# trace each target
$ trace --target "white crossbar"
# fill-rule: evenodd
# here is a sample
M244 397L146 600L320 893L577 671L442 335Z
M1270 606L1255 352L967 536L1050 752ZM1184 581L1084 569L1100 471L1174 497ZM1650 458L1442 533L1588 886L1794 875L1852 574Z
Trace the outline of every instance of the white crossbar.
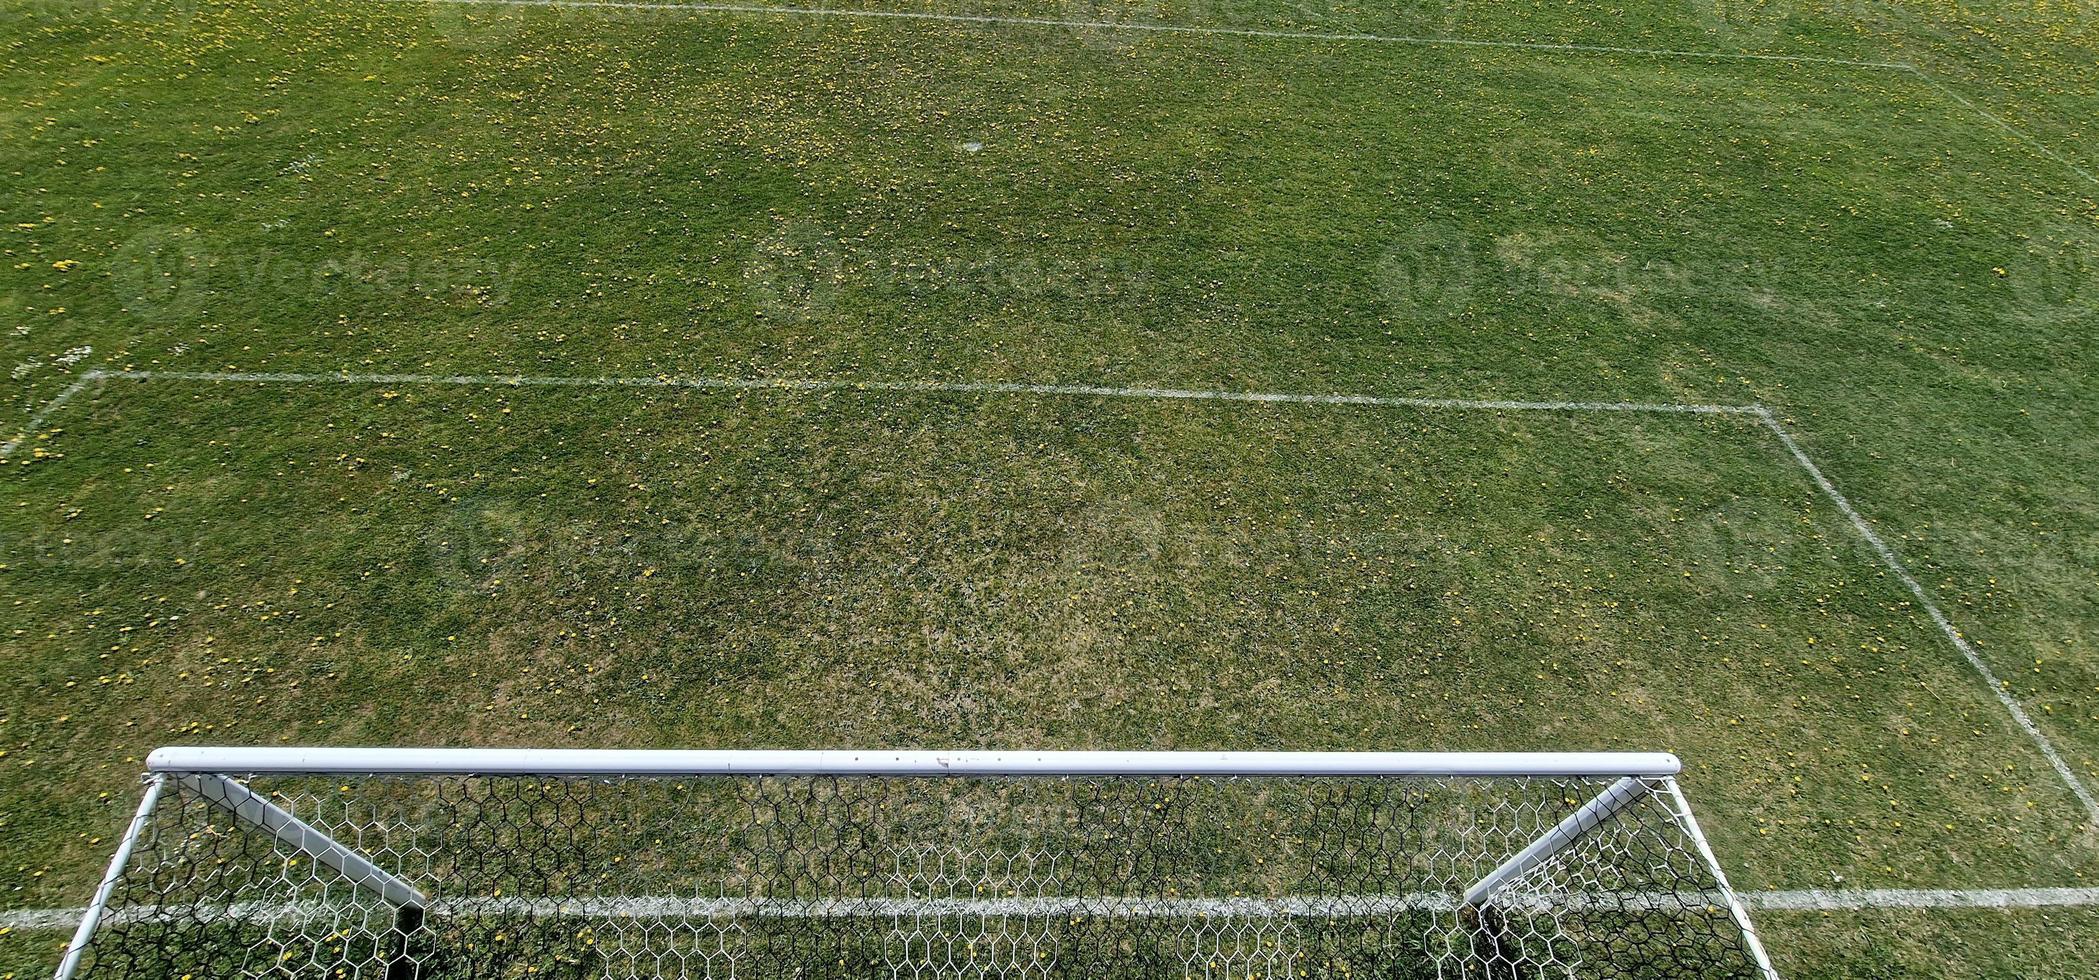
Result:
M1595 752L1569 753L1394 752L1154 752L919 750L587 750L261 747L164 747L150 754L147 767L156 773L348 773L386 775L690 776L701 775L984 776L1413 776L1514 777L1673 776L1681 770L1680 760L1668 753Z

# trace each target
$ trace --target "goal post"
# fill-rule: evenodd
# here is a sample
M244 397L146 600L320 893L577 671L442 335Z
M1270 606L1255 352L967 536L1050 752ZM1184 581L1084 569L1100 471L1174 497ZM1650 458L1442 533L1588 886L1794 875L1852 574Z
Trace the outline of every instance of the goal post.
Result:
M174 747L149 756L145 796L61 964L56 979L280 976L409 980L512 976L645 977L1601 977L1777 977L1677 783L1679 760L1661 753L1329 753L885 751L663 751Z

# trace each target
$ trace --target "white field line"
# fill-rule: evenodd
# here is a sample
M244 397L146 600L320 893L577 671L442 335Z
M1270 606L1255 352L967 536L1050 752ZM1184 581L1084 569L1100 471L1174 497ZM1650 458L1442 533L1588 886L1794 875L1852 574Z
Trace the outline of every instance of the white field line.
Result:
M1407 911L1448 912L1458 907L1455 895L1417 891L1405 894L1284 898L1153 899L1110 897L1044 897L1013 899L868 899L803 901L669 896L636 896L587 899L457 898L433 902L432 912L467 915L500 913L595 918L825 917L1072 916L1204 918L1388 916ZM2005 889L1924 889L1778 890L1736 893L1751 909L1759 911L1837 911L1970 908L1999 909L2099 906L2099 886ZM112 921L175 917L207 920L275 921L326 919L368 908L307 903L246 902L212 906L188 906L114 913ZM77 926L82 908L8 910L0 913L0 930L61 931ZM1529 907L1636 908L1680 907L1679 897L1633 894L1525 904Z
M2028 736L2083 805L2094 824L2099 824L2099 801L2056 750L2051 740L2037 727L2014 696L1951 622L1895 553L1809 457L1773 413L1765 409L1759 413L1764 425L1775 435L1788 452L1896 576L1961 655L1989 687L1993 695Z
M1266 897L1038 896L999 898L928 897L784 899L733 897L613 896L572 899L504 897L437 898L430 904L433 913L458 915L521 914L540 917L625 918L897 918L977 916L1008 917L1194 918L1199 919L1389 917L1409 911L1456 912L1463 904L1462 897L1450 892L1416 891L1403 893ZM1692 909L1708 911L1724 908L1725 896L1716 891L1670 892L1587 892L1511 893L1492 903L1503 909L1541 914L1598 909L1657 911Z
M1875 909L2018 908L2074 907L2099 905L2099 887L2055 887L2045 888L1940 890L1936 889L1901 889L1807 890L1766 891L1746 896L1752 907L1762 910L1787 911L1830 911Z
M994 393L1266 403L1373 406L1468 410L1591 411L1754 416L1766 427L1904 585L1947 639L1984 681L2015 723L2025 732L2087 812L2091 822L2099 825L2099 802L1995 674L1969 644L1891 548L1817 466L1768 408L1762 406L1680 403L1442 399L1333 394L1329 395L1136 387L966 382L855 382L793 379L771 380L692 377L591 377L353 373L304 373L92 370L82 374L81 383L103 379L204 381L214 383L576 387L775 391L868 391L924 393Z
M89 371L89 378L274 384L417 385L679 389L804 392L855 391L921 393L1019 394L1121 398L1329 405L1352 405L1438 409L1540 411L1598 411L1759 416L1762 408L1750 405L1578 401L1483 400L1104 386L982 382L881 382L786 379L775 380L661 376L657 377L472 375L149 371Z
M97 370L89 370L80 375L75 381L30 416L21 432L0 445L0 462L9 459L22 444L34 436L48 418L86 387L104 378L106 374Z
M15 931L71 931L77 927L84 912L81 908L12 909L0 913L0 929Z
M1925 71L1924 67L1911 63L1909 70L1950 98L1976 113L2002 130L2059 162L2088 181L2099 183L2099 178L2026 133L2015 128L2006 121L1984 109ZM1900 3L1881 0L1873 5L1899 19L1908 21L1912 30L1922 30L1937 36L1941 41L1952 42L1956 39L1939 24L1906 9Z
M1911 70L1910 64L1813 56L1699 51L1569 43L1524 42L1346 32L1326 32L1029 17L718 3L648 2L641 0L397 0L381 0L389 3L538 7L578 9L600 7L609 9L781 16L882 19L973 24L1245 37L1249 38L1492 48L1574 53L1600 53L1716 60L1757 61L1834 65L1885 70Z
M2090 172L2045 144L1992 113L1914 65L1906 65L1906 69L1948 97L1954 100L2029 147L2058 162L2089 182L2099 185L2099 177Z

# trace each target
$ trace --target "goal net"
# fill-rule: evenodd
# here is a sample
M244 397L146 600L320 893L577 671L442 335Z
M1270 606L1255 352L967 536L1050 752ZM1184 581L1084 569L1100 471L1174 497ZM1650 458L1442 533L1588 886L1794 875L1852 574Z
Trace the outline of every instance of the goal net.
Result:
M368 978L1087 978L1776 978L1677 786L1674 756L1641 754L906 752L656 752L312 749L163 749L150 757L146 796L65 958L57 979Z

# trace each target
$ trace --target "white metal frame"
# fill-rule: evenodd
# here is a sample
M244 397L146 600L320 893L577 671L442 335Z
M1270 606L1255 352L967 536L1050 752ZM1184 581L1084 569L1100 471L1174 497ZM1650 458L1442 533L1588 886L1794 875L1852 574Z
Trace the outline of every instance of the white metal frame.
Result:
M1617 777L1604 791L1464 891L1463 905L1486 908L1505 886L1548 861L1625 808L1658 792L1709 868L1755 962L1767 980L1779 980L1756 933L1674 780L1682 762L1668 753L1286 752L891 750L584 750L266 747L165 747L148 756L148 789L54 977L72 980L140 837L167 785L174 782L237 820L337 871L397 909L406 929L420 923L427 900L421 891L250 790L234 777L267 774L317 774L593 777L605 778L797 775L921 777L1192 776L1560 778Z
M86 909L56 973L57 980L71 980L78 969L87 945L93 936L111 897L129 861L133 849L156 808L167 782L165 776L150 777L144 798L135 813L89 905Z
M166 747L150 754L147 768L154 773L263 774L342 773L416 775L656 776L737 775L935 776L1165 776L1182 775L1494 777L1673 776L1682 770L1680 760L1668 753L1292 752L893 750L569 750L409 748L274 748Z

